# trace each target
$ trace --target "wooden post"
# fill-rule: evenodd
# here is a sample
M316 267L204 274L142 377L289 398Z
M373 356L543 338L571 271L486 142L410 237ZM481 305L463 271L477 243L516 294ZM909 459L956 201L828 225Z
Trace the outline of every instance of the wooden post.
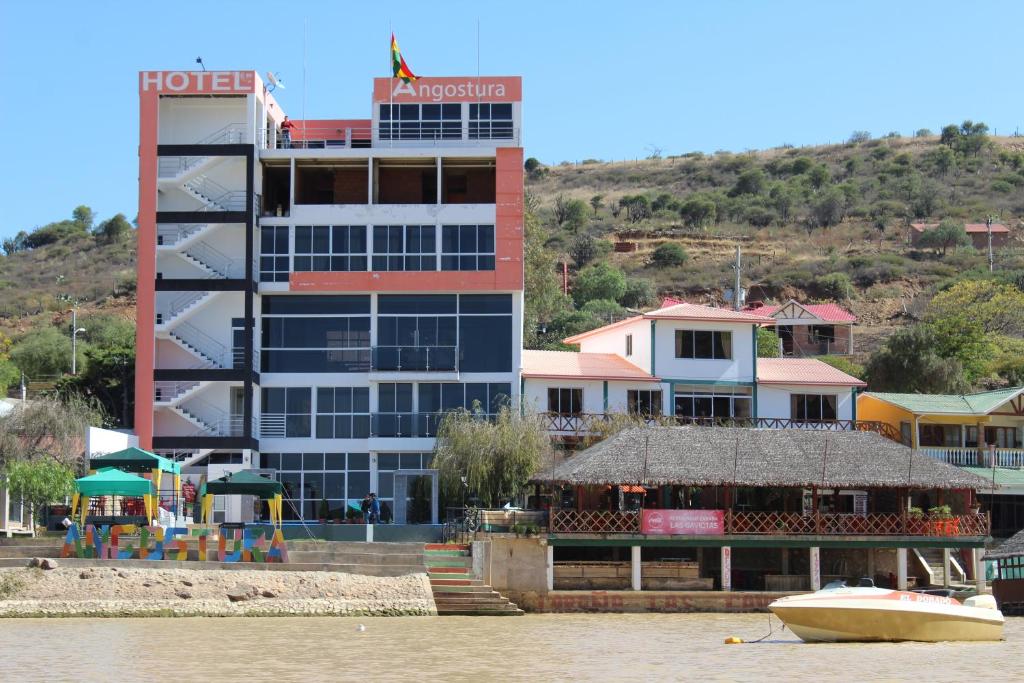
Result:
M812 592L817 591L821 589L820 558L820 547L810 547L809 551L810 569L810 588Z
M720 564L721 570L721 591L731 591L731 549L728 545L721 547L721 560Z
M897 548L897 589L903 591L907 590L908 586L907 565L907 561L908 553L906 548Z
M548 545L546 549L546 586L548 591L554 591L554 576L553 565L554 561L553 557L554 553L554 546Z
M631 546L631 588L635 591L640 591L642 587L642 571L641 546Z

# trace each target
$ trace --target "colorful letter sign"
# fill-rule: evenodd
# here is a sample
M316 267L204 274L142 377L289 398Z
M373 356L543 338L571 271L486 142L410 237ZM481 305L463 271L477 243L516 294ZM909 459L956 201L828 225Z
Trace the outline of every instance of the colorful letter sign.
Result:
M643 509L641 523L641 533L652 535L724 535L724 510L671 510Z

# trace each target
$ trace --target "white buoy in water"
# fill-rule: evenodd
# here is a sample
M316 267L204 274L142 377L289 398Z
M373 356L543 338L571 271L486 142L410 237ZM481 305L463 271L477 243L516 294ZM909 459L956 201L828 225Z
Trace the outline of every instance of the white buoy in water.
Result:
M357 633L358 632L364 632L366 631L366 627L362 624L358 624L356 628Z

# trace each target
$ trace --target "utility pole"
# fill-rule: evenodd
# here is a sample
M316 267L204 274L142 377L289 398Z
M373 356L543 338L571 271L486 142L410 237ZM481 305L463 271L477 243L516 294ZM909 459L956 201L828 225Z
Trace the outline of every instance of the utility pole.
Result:
M987 233L987 240L988 254L989 268L990 272L994 272L994 260L992 242L992 226L993 218L990 214L986 219Z
M739 311L741 308L741 247L737 244L736 251L736 258L734 266L735 272L734 295L733 293L734 305L734 310Z
M72 317L72 336L72 344L71 373L74 377L77 373L77 335L86 331L84 328L79 328L77 325L77 308L71 309Z

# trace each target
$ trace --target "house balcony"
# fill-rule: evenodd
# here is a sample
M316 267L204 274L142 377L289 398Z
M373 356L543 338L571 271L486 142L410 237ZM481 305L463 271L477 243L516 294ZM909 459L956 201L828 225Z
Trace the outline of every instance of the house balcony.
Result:
M920 451L929 456L946 463L963 467L973 467L1024 468L1024 449L1018 448L997 448L991 449L983 447L941 447L921 446Z
M724 536L911 536L953 538L969 537L973 538L989 536L990 518L986 513L956 515L946 518L914 517L897 513L874 513L868 514L759 512L724 510ZM569 510L553 509L550 513L549 533L554 534L641 534L641 513L598 510Z
M372 348L372 371L379 372L439 372L458 373L459 348L455 346L378 346Z
M678 426L710 426L773 429L797 429L840 432L855 431L868 431L877 433L894 441L900 442L900 432L887 423L876 421L852 420L832 420L816 421L775 418L751 418L747 417L727 418L700 418L680 416L652 416L640 418L649 425ZM608 422L613 418L613 414L595 413L563 414L550 412L541 414L547 425L547 430L554 435L571 438L579 438L599 434L603 431L601 425Z

